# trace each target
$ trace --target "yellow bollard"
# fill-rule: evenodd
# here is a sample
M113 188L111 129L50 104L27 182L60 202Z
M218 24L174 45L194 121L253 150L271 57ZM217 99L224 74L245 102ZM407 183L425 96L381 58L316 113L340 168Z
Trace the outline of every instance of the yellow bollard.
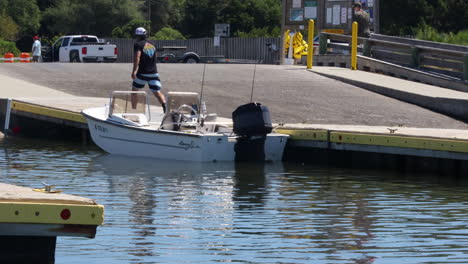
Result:
M358 24L357 22L353 22L352 27L352 36L351 55L351 70L357 70L357 40Z
M308 27L308 44L307 63L307 69L311 69L312 68L313 60L313 53L314 45L313 41L314 33L314 20L309 20Z
M289 36L290 30L286 30L284 34L284 49L282 54L284 54L281 56L285 56L289 53L288 52L290 41L290 34Z

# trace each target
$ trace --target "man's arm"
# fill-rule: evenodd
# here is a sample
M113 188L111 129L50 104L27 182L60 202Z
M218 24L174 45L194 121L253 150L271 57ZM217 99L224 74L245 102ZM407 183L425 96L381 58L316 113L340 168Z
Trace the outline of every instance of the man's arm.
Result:
M132 73L131 75L132 79L135 79L136 77L136 75L138 68L140 60L141 52L142 51L139 50L135 51L134 56L134 60Z

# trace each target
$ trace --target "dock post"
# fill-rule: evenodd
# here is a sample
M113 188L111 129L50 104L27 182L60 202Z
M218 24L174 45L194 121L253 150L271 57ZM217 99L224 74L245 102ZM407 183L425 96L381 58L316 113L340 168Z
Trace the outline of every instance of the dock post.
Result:
M0 132L4 133L6 135L9 127L9 123L11 111L11 99L0 99Z
M352 39L351 58L351 69L353 70L357 70L357 38L358 28L358 24L357 22L353 22L352 27Z
M5 119L4 126L4 130L3 130L5 135L7 135L9 130L10 125L11 108L11 99L7 99L6 108Z
M313 60L313 53L314 45L313 41L314 37L314 20L310 19L312 20L309 20L308 29L308 45L307 64L307 69L311 69L312 68Z

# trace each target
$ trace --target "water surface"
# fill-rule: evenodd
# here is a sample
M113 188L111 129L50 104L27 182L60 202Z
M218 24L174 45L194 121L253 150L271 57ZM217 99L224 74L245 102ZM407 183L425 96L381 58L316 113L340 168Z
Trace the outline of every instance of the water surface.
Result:
M70 143L50 142L7 138L0 142L0 172L1 182L30 187L41 187L41 182L55 185L66 193L93 198L105 207L105 225L98 228L96 239L61 237L57 240L56 263L224 263L379 263L468 263L468 233L467 184L450 176L404 175L391 172L320 167L301 163L270 163L262 165L225 163L203 163L175 162L108 155L93 147L84 147Z

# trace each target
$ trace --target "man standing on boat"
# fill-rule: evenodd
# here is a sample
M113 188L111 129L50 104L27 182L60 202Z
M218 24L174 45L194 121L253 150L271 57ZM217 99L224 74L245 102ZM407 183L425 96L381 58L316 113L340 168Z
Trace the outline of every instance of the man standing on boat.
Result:
M131 77L133 79L132 88L133 91L137 91L143 88L148 83L149 88L153 93L161 104L165 113L167 108L164 94L161 91L161 84L157 70L156 64L157 58L155 46L146 40L146 30L142 27L138 27L135 31L135 37L137 41L134 46L134 62ZM136 101L132 103L136 108Z

